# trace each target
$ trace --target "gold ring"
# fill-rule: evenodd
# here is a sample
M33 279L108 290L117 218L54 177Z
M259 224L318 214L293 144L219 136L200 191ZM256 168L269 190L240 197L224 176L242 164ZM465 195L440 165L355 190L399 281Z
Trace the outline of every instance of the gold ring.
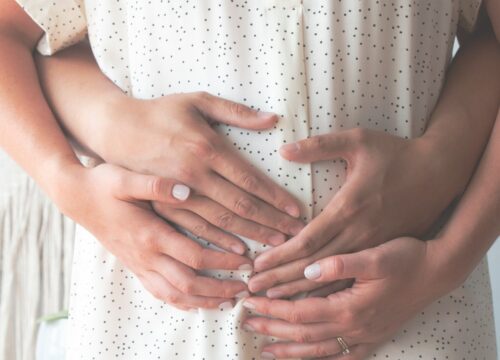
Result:
M336 337L336 339L339 345L342 349L341 355L346 355L350 354L349 346L348 345L345 340L341 337Z

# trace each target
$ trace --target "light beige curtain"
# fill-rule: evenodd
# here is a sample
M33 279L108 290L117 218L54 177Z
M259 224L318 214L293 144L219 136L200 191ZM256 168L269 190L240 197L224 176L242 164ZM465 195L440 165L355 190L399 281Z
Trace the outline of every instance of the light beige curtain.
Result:
M37 327L36 319L43 315L54 313L67 308L70 280L70 266L72 259L74 228L73 222L64 217L29 177L0 150L0 360L34 360Z

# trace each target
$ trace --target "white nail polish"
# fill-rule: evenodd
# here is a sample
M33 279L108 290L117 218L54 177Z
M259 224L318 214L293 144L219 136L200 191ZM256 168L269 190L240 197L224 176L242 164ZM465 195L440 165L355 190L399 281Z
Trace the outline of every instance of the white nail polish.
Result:
M231 309L233 308L233 304L230 302L225 302L220 304L219 304L218 308L221 310L226 310Z
M267 352L263 352L259 355L261 355L261 358L266 359L275 359L275 358L274 354Z
M313 264L305 268L304 272L304 276L308 279L312 280L317 278L321 276L321 269L320 264L316 264Z
M254 305L251 303L247 301L244 301L242 305L244 307L248 309L255 309L255 305Z
M177 199L183 201L184 201L189 197L190 193L190 188L185 185L181 184L175 184L172 189L172 196Z
M236 294L235 297L239 299L251 296L249 292L245 290L246 291L242 291Z
M238 269L244 271L251 271L253 270L253 266L250 264L244 264L240 265Z

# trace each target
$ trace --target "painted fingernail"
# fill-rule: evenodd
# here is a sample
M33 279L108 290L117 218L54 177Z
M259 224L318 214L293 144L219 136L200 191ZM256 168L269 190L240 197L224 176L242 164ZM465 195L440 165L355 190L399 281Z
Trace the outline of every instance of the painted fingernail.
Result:
M299 151L299 145L296 143L292 143L290 144L286 144L281 147L281 150L290 153L298 153Z
M231 309L233 308L233 304L230 302L222 302L224 303L219 304L218 308L221 310L226 310Z
M250 295L251 294L247 291L245 290L240 292L235 295L235 298L241 299L242 298L249 297Z
M275 113L259 111L258 110L257 115L260 118L269 118L277 115Z
M296 218L300 216L300 210L297 206L293 205L289 205L285 207L285 209L286 213L291 216Z
M242 325L243 329L249 332L255 332L255 329L249 324L246 323Z
M237 254L242 255L245 253L245 247L243 245L233 244L235 245L231 245L230 248L232 251L233 252Z
M320 264L316 264L313 264L306 267L304 271L304 276L308 279L313 280L319 278L321 275L321 268Z
M238 269L244 271L251 271L253 270L253 266L250 264L244 264L240 265Z
M263 352L259 355L261 355L261 358L266 359L275 359L275 358L274 354L273 354L269 352Z
M190 193L190 189L188 186L181 184L175 184L172 189L172 196L177 199L183 201L184 201L189 197Z
M285 235L281 234L275 234L268 239L269 243L276 246L281 244L285 242L286 238Z
M281 298L284 294L283 292L277 289L268 289L266 293L267 297L275 299L277 298Z
M248 309L255 309L255 305L247 301L244 301L242 305L244 307Z

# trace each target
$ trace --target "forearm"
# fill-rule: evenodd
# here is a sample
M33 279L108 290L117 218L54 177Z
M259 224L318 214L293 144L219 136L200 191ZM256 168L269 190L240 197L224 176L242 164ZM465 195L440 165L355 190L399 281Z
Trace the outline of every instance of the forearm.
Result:
M0 73L0 146L34 178L42 187L45 191L51 194L53 190L52 184L54 180L53 175L61 168L79 163L45 100L39 84L32 51L37 39L41 34L34 23L27 23L21 24L23 31L18 31L6 18L6 12L14 12L19 16L21 9L15 5L8 5L4 3L0 8L2 12L0 20Z
M455 210L453 215L437 239L429 243L443 279L454 287L460 285L485 254L489 248L500 234L500 111L490 139L479 165L463 197Z
M449 69L443 90L431 118L430 123L423 137L417 140L424 144L432 155L431 165L442 176L436 177L435 188L450 192L453 197L462 194L472 174L486 144L491 131L499 104L500 94L500 69L498 65L500 61L500 48L490 28L475 35L458 53ZM454 179L451 188L449 179Z
M119 153L120 141L114 141L125 136L108 136L116 133L115 112L120 111L120 123L119 130L122 135L129 130L133 132L128 126L135 122L128 121L131 115L125 107L137 99L127 97L121 89L113 83L101 72L87 43L81 43L50 57L36 55L36 61L43 89L49 102L66 134L87 152L93 156L100 157L109 162L116 162L111 153Z

